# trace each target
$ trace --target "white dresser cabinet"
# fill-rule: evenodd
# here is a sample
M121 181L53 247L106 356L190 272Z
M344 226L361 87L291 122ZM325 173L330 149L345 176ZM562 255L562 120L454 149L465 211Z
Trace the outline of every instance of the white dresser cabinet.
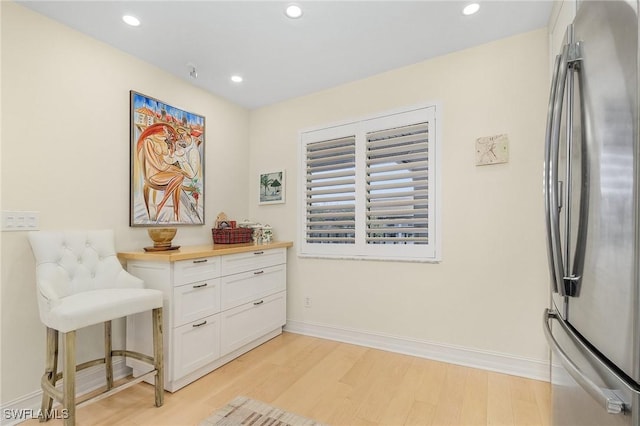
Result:
M131 252L119 253L120 259L125 262L128 271L144 280L147 287L159 289L164 292L164 333L165 389L173 392L281 333L286 320L286 249L293 244L286 242L276 242L266 245L245 244L187 247L174 252ZM127 348L150 354L152 345L149 337L150 317L143 314L127 317ZM149 370L147 366L132 359L127 359L127 365L132 367L135 377Z

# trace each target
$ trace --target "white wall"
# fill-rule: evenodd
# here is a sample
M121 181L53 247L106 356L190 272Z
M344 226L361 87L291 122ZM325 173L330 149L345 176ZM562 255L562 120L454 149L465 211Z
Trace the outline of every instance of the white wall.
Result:
M242 165L248 156L248 111L199 89L152 66L10 2L0 2L2 48L2 169L1 203L4 210L31 210L40 212L40 229L91 228L111 228L115 230L117 250L139 249L150 244L145 228L129 228L129 90L134 90L206 116L205 153L206 226L180 227L174 242L179 245L209 243L214 218L221 210L233 216L244 217L248 212L248 173ZM1 308L2 312L1 385L3 403L38 390L44 364L44 329L39 320L36 302L33 258L24 232L3 232L1 244ZM99 328L86 331L80 338L79 357L99 356L102 342ZM115 331L119 344L123 344L123 328L121 323Z
M300 329L343 331L352 337L358 333L427 343L533 361L545 366L548 357L541 326L541 316L547 301L547 270L544 237L542 181L543 152L548 83L548 42L546 29L535 31L444 56L304 97L252 111L250 138L252 180L256 181L259 170L285 168L287 172L286 205L258 206L252 203L252 219L272 224L278 239L296 240L298 195L303 191L297 187L299 130L430 101L438 101L442 107L442 263L432 264L298 258L293 250L288 259L288 322ZM507 132L510 140L510 159L507 164L475 167L475 138ZM303 307L304 297L312 297L312 308ZM253 198L258 196L255 182L251 189Z

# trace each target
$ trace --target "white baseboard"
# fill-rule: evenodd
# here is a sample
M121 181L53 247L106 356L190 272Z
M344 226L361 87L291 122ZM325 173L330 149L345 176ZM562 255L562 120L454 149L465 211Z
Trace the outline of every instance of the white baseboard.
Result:
M436 343L360 330L340 328L328 325L313 323L287 320L284 331L338 341L383 350L460 365L545 381L549 381L549 361L531 359L461 347Z
M0 425L5 426L11 426L36 417L41 407L42 397L42 390L37 390L0 406L2 418L0 420ZM76 376L76 394L81 395L95 390L106 385L105 369L104 365L97 365L78 372ZM121 379L131 374L131 369L126 366L124 359L120 358L113 361L113 371L114 379ZM57 386L61 390L61 381Z

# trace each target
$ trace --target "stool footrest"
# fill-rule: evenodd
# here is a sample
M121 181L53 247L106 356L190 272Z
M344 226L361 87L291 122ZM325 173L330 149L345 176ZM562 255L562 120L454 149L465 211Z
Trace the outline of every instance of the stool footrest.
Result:
M154 365L154 358L152 357L138 352L125 350L114 350L111 352L112 356L117 356L128 357L132 358ZM93 360L82 363L77 365L75 369L76 372L98 365L105 364L106 366L106 358L99 358ZM63 372L56 373L56 382L63 379ZM42 382L44 383L47 372L43 375Z
M158 371L154 369L142 375L132 379L127 380L126 382L114 387L107 391L103 392L88 399L80 401L76 405L76 407L81 407L90 403L92 403L108 397L120 391L124 390L156 375Z
M100 400L132 386L158 374L158 370L155 369L135 378L129 379L125 382L119 385L90 398L77 402L76 407L80 407L87 404ZM52 385L48 380L48 374L44 374L41 379L41 384L44 392L59 402L62 402L63 398L63 392Z
M153 357L146 355L142 353L128 350L113 350L112 353L113 356L117 356L128 357L136 359L153 365L155 361Z
M77 404L78 407L89 402L95 401L111 395L120 390L123 390L157 374L158 369L154 369L134 379L131 379L120 385L112 388L96 396L83 401ZM58 402L62 402L63 398L63 391L58 389L49 382L49 373L44 373L41 379L41 385L44 392L48 394ZM126 350L111 350L112 356L119 356L132 358L154 365L154 358L138 352ZM76 372L98 365L106 364L105 358L99 358L76 365ZM61 372L56 374L55 382L64 380L63 373Z
M47 394L58 402L62 402L63 398L63 391L58 389L49 382L49 376L46 372L41 379L41 386L43 390L43 393ZM61 377L61 374L56 375Z

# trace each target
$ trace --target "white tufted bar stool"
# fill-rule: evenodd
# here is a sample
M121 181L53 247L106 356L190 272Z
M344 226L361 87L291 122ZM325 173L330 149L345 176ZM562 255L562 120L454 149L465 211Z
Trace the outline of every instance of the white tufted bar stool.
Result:
M28 236L36 261L37 294L40 318L47 330L46 359L45 372L41 381L43 392L41 422L49 420L54 399L60 402L66 411L65 426L74 425L76 407L108 396L153 376L155 385L155 406L163 405L164 394L162 318L163 297L161 291L144 288L144 282L125 271L116 256L113 231L108 230L90 231L30 232ZM111 320L146 311L150 311L153 319L153 356L126 350L113 350L111 340ZM76 365L76 330L104 322L105 357ZM104 363L106 371L106 389L100 394L76 404L75 376L77 371ZM114 388L112 358L115 356L131 357L153 365L153 370ZM58 342L59 332L63 335L64 353L62 373L58 373ZM56 388L56 382L62 378L62 392Z

